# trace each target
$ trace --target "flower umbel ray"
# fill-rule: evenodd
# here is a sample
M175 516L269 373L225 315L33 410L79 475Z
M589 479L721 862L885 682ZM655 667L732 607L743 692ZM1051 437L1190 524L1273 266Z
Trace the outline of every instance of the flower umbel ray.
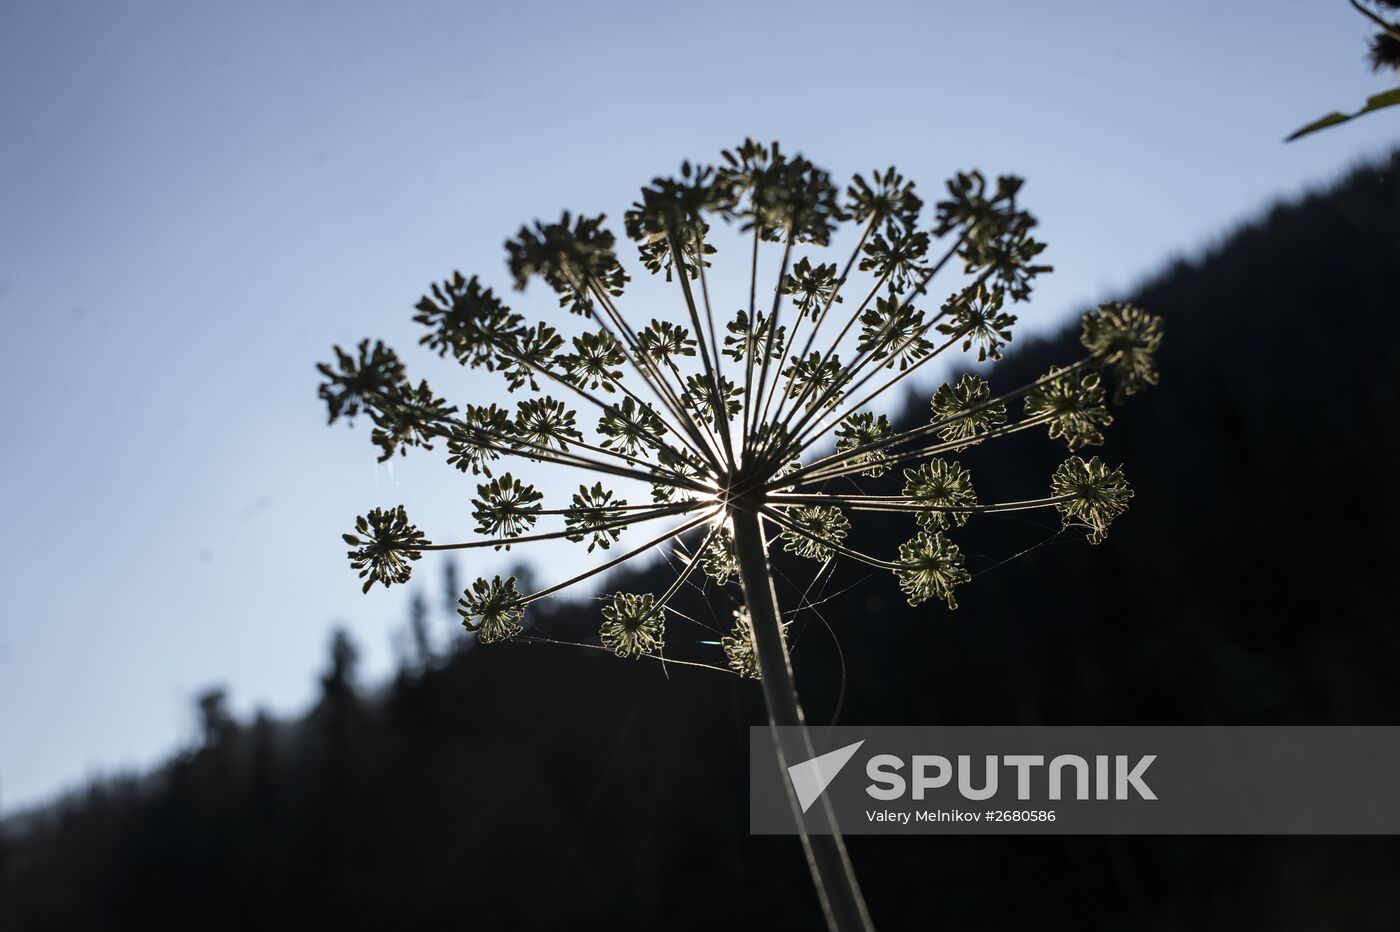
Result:
M1111 421L1105 385L1117 400L1156 383L1161 320L1132 305L1108 303L1083 315L1083 355L1025 385L995 394L981 375L964 374L933 392L929 421L898 432L872 404L938 357L997 362L1018 321L1010 306L1027 301L1045 266L1018 177L959 173L930 207L894 167L856 176L842 190L823 169L777 145L746 140L709 166L685 162L675 176L653 178L622 218L642 269L674 283L675 304L632 320L623 310L630 273L604 216L571 215L525 225L506 244L511 285L522 291L538 281L557 296L560 309L550 321L530 321L479 278L453 272L413 305L424 345L512 391L515 410L439 398L425 381L412 382L392 348L368 341L322 365L320 393L332 421L367 413L383 456L443 445L449 462L471 478L466 494L480 539L431 544L400 506L368 510L345 537L364 586L404 583L425 551L522 546L549 540L568 540L600 555L599 566L536 593L517 592L515 579L476 580L463 594L463 623L484 642L508 640L528 628L531 603L659 547L685 552L675 583L662 593L608 593L597 643L624 658L660 656L676 617L668 602L696 573L708 577L715 593L732 592L740 573L729 519L738 513L756 514L786 551L817 562L849 558L890 571L914 603L934 598L954 608L954 590L969 581L955 537L962 525L993 513L1047 508L1098 543L1132 496L1121 468L1072 455L1055 473L1049 495L986 503L957 453L1014 433L1041 428L1070 452L1100 443ZM716 229L728 225L746 245L748 306L716 315L709 280L723 270ZM845 543L854 519L869 511L907 514L911 539L884 555L862 554ZM529 479L531 468L580 473L572 500L550 503ZM759 671L733 638L749 638L740 622L717 661L745 677ZM864 494L854 482L899 473L905 476L901 494ZM849 253L827 255L844 223L858 230ZM938 275L950 276L951 295L939 304L926 301ZM630 546L629 529L656 524L645 544ZM615 486L621 480L650 487L650 501ZM835 451L812 455L834 432Z

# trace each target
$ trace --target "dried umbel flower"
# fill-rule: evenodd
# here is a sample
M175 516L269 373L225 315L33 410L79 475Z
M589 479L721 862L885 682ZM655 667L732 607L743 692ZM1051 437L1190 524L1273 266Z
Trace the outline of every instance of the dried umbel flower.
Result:
M368 412L383 456L445 442L447 462L476 479L470 506L480 540L430 545L399 508L370 512L350 536L352 566L370 583L405 582L422 551L507 547L564 539L608 554L599 565L542 590L521 593L514 578L477 579L462 595L459 612L483 644L521 635L531 603L647 553L674 547L680 568L665 593L604 595L596 648L667 662L668 627L686 622L669 603L699 569L713 598L730 598L738 583L736 626L717 643L714 668L759 678L775 724L802 723L767 558L770 545L814 561L852 560L893 573L912 605L938 600L951 609L970 575L952 534L983 515L1040 508L1099 542L1132 495L1119 470L1074 455L1055 472L1049 497L986 502L977 497L971 472L951 455L1000 437L1043 428L1072 451L1099 443L1111 419L1104 401L1104 374L1120 399L1156 382L1161 321L1130 305L1107 304L1084 315L1084 356L1027 384L996 392L984 376L966 373L933 392L928 422L899 431L874 406L931 361L960 354L970 362L996 362L1013 334L1012 304L1026 300L1045 267L1018 177L959 173L928 216L913 183L893 168L853 179L843 195L827 173L776 145L747 140L711 166L683 164L677 177L653 179L624 217L643 268L675 284L675 314L654 307L635 326L618 306L630 279L602 216L571 216L523 227L507 244L509 272L517 290L542 280L569 313L531 323L476 278L453 273L415 305L424 345L484 375L494 373L512 395L513 411L474 399L459 410L407 375L391 349L367 342L320 368L330 420ZM862 927L864 911L838 837L814 836L807 841L834 927ZM709 278L719 268L716 225L731 224L744 246L748 301L734 313L713 308ZM911 538L884 555L865 553L847 543L854 516L870 511L903 513ZM532 466L582 472L588 478L567 503L551 503L522 473ZM899 470L905 479L900 494L865 494L855 483ZM853 223L851 252L824 262L823 252L842 223ZM952 296L936 307L926 301L936 275L954 276ZM628 531L650 525L657 530L635 542Z
M1027 417L1044 421L1048 426L1050 439L1063 439L1071 451L1086 445L1097 445L1103 442L1102 427L1112 423L1112 416L1104 405L1104 397L1099 374L1093 371L1068 373L1060 379L1052 369L1051 378L1026 395L1024 404Z
M1154 359L1162 339L1162 327L1159 319L1130 304L1110 303L1100 306L1098 313L1085 314L1082 321L1082 344L1105 366L1111 369L1116 378L1118 398L1133 394L1144 387L1157 384L1158 378Z
M943 310L951 318L937 327L940 333L962 339L961 349L966 353L975 345L978 349L977 361L1000 360L1002 348L1011 341L1011 330L1017 319L1015 315L1002 313L1003 292L980 285L969 294L954 295Z
M752 620L747 608L741 607L733 611L734 627L720 639L720 645L724 653L729 668L742 677L761 680L762 676L753 636ZM784 644L786 644L790 622L781 624L781 633Z
M864 467L859 474L863 476L875 478L888 473L890 457L883 449L878 449L878 444L893 434L893 430L886 415L869 412L857 412L844 419L835 432L835 448L838 453L848 453L859 447L873 447L869 452L858 455L854 460Z
M636 657L657 652L663 647L664 619L661 609L657 606L655 596L651 594L616 593L609 604L602 609L603 624L600 631L601 645L621 657Z
M317 364L317 369L326 380L319 389L319 397L327 403L329 424L343 416L353 419L370 399L386 396L406 380L404 367L394 352L378 340L372 346L367 338L357 346L357 356L349 355L338 346L332 348L337 360L336 367L326 363Z
M838 507L832 506L797 507L787 513L792 526L783 529L781 537L787 551L801 557L821 561L829 559L833 554L832 546L843 542L850 529L850 521Z
M1106 537L1108 525L1117 517L1127 510L1129 500L1134 494L1127 484L1120 467L1110 469L1096 456L1086 462L1077 455L1065 461L1052 477L1052 494L1058 501L1055 506L1061 513L1066 527L1081 526L1087 528L1089 543L1101 543Z
M621 523L628 505L626 500L616 498L613 492L599 482L590 487L582 484L572 498L572 502L564 516L566 525L573 533L566 535L568 540L579 543L588 537L590 552L599 547L606 550L621 537Z
M903 492L911 508L915 510L919 524L926 529L945 529L966 523L971 509L977 506L977 498L972 486L970 472L957 463L938 458L934 458L914 468L904 470L905 484Z
M723 586L735 579L739 571L732 533L728 527L720 525L700 549L698 559L705 574L718 585Z
M524 600L516 587L516 577L512 576L504 581L497 575L493 580L478 579L465 591L458 604L458 613L463 619L463 625L470 630L478 632L480 642L487 643L512 637L522 630L521 621L523 617Z
M956 609L957 605L954 596L955 587L971 578L964 566L964 559L959 547L945 538L941 531L922 533L900 547L900 568L895 572L911 606L935 597L944 600L950 609Z
M381 448L380 461L390 459L396 451L405 456L409 447L432 449L431 439L446 435L449 419L456 409L434 395L425 379L416 388L406 384L396 386L388 395L375 397L370 414L375 427L371 434L371 440ZM366 404L372 404L367 397Z
M376 508L356 519L355 532L342 535L344 541L353 548L348 555L353 569L359 570L359 577L365 579L362 590L367 593L376 581L387 587L393 583L406 582L411 574L411 562L421 558L421 549L430 543L417 528L409 523L403 506L397 506L391 509Z
M534 526L542 509L543 494L507 473L477 487L477 496L474 500L473 516L477 519L477 533L498 537L495 547L509 549L508 540L523 534Z
M931 399L934 421L939 425L938 436L943 440L955 444L952 449L959 450L976 443L978 439L1006 421L1006 403L999 399L992 399L990 385L985 379L973 374L964 374L955 385L942 384Z

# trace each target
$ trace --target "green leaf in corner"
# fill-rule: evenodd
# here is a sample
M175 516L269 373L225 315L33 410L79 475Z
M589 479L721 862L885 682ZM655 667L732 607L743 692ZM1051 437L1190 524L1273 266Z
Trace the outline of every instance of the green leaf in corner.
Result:
M1285 141L1292 141L1327 127L1346 122L1367 113L1391 106L1400 105L1400 87L1370 97L1364 107L1352 114L1334 112L1300 128L1288 137Z

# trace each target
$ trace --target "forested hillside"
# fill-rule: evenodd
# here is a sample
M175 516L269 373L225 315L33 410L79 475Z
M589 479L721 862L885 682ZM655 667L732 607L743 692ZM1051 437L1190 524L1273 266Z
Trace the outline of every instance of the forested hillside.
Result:
M988 515L957 534L976 579L959 591L960 609L905 606L894 578L848 566L809 593L816 606L792 627L798 682L812 720L857 723L1400 723L1400 588L1395 540L1400 503L1400 155L1354 173L1333 190L1269 211L1196 261L1175 263L1132 298L1167 321L1159 388L1128 400L1098 455L1123 466L1137 497L1104 544L1093 548L1046 516ZM146 781L111 782L0 827L0 929L611 928L615 929L818 928L820 921L797 841L747 836L746 725L763 721L757 685L707 670L619 660L594 650L527 642L471 647L409 665L382 694L356 690L351 645L336 642L317 706L298 722L232 721L214 696L204 704L205 741ZM989 929L1071 922L1082 929L1393 929L1400 926L1400 838L860 838L849 845L879 928ZM1012 438L963 454L984 501L1042 496L1064 448L1037 438ZM696 623L668 631L668 654L722 664L715 641L734 597L711 590L677 603ZM994 388L1018 385L1075 356L1076 331L1020 348L994 370ZM536 617L533 636L580 640L597 631L597 606L578 602ZM910 534L907 515L855 521L852 545L882 555ZM779 559L791 608L816 566ZM632 577L626 586L663 588L670 575ZM908 425L928 418L927 396L904 412ZM419 580L437 606L438 580Z

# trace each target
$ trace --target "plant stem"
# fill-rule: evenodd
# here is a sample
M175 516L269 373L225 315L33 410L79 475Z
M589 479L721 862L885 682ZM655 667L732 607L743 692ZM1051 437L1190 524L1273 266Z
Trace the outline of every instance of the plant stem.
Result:
M799 729L807 759L816 756L797 695L781 627L781 619L758 514L749 508L735 507L730 510L734 531L734 544L743 591L750 616L757 660L771 727L795 726ZM873 927L834 816L824 796L820 801L833 834L808 834L805 817L784 774L788 797L827 924L831 932L872 932ZM780 768L787 769L783 748L775 730L774 743Z

